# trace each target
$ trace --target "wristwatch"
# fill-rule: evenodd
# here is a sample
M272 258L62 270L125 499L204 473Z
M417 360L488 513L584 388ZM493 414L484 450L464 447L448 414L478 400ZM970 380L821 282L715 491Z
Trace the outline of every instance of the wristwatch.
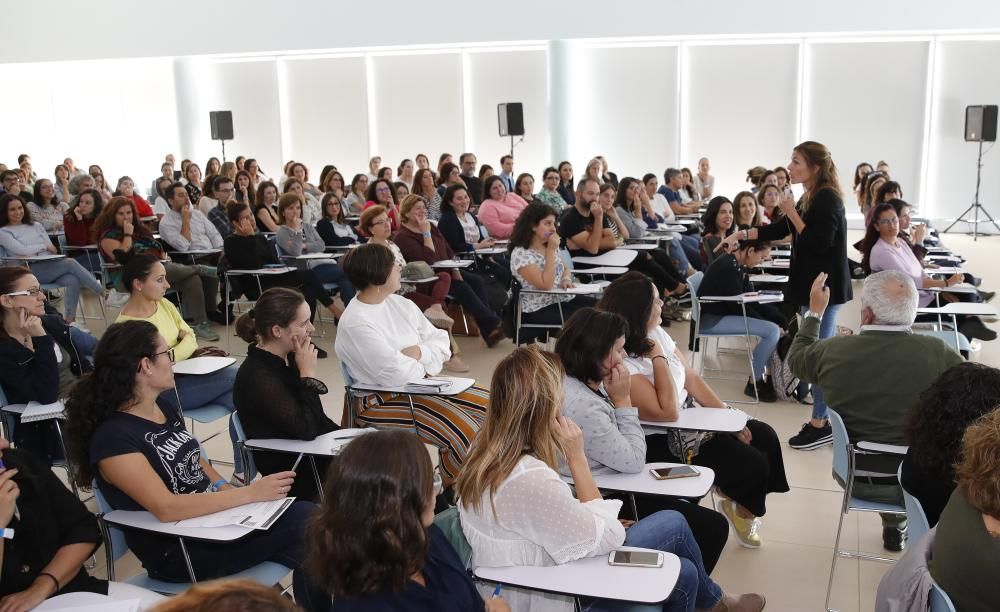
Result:
M813 311L810 309L804 314L804 318L814 318L818 320L822 320L822 314L817 312Z

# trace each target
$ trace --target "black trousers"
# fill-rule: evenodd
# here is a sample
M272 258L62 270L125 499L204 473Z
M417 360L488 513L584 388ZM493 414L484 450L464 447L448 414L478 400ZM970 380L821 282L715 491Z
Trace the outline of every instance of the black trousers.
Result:
M522 313L522 324L559 325L565 320L569 319L576 311L586 307L592 307L596 305L597 301L593 296L579 295L572 300L561 303L562 317L560 319L560 304L552 304L532 313ZM556 331L538 328L523 328L519 334L520 344L529 343L539 338L545 338L550 333Z
M463 271L461 273L463 280L458 282L453 276L450 292L456 302L472 315L484 338L488 335L500 324L500 320L493 308L489 304L489 299L487 294L486 281L474 273Z
M715 484L724 495L736 502L758 517L764 516L766 512L765 498L768 493L781 493L790 491L785 472L781 448L776 432L766 422L751 420L746 424L752 436L751 444L745 444L731 434L717 434L701 445L698 454L692 459L692 464L711 468L715 473ZM668 445L668 434L655 434L647 437L647 462L685 462L670 452Z
M679 285L685 283L685 277L679 273L670 258L664 253L658 250L638 251L636 258L627 266L631 270L641 272L649 277L662 295L666 291L672 291Z

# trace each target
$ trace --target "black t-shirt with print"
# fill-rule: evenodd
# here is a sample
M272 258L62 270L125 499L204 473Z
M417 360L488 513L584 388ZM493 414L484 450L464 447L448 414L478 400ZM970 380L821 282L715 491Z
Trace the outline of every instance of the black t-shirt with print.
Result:
M90 459L96 475L97 485L111 507L120 510L145 510L142 506L122 491L102 478L96 465L103 459L134 453L141 453L165 485L174 494L204 493L211 488L210 479L200 465L201 453L199 443L185 428L182 418L170 406L161 403L160 407L167 420L162 424L123 412L116 412L97 428L90 442ZM161 555L165 544L164 538L127 530L126 537L129 546L144 565Z
M580 233L585 231L589 232L593 230L594 218L592 215L583 216L573 205L564 210L559 219L558 233L562 238L562 246L568 249L571 257L582 256L591 256L592 254L583 249L573 249L568 246L568 239ZM608 220L607 216L602 216L602 228L609 228ZM608 251L606 249L600 249L598 255Z

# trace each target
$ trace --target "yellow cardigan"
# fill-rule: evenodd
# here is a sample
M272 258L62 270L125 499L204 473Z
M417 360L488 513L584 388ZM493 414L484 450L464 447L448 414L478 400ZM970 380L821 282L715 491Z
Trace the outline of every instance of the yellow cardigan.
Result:
M135 320L146 321L153 324L166 341L169 347L174 348L176 361L181 361L189 358L198 347L197 340L192 328L186 323L172 302L166 299L160 299L157 303L157 309L151 316L143 318L124 315L119 315L115 322ZM184 339L177 341L181 330L185 332Z

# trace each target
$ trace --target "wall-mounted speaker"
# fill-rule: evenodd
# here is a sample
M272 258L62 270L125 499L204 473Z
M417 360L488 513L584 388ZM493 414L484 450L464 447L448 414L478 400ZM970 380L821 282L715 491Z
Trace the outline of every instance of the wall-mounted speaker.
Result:
M965 126L965 140L971 142L995 142L997 137L998 105L972 105L966 107Z
M233 128L232 111L210 111L211 138L214 140L233 140L234 133Z
M499 134L501 137L514 136L522 136L525 134L522 103L516 102L498 104L498 118Z

